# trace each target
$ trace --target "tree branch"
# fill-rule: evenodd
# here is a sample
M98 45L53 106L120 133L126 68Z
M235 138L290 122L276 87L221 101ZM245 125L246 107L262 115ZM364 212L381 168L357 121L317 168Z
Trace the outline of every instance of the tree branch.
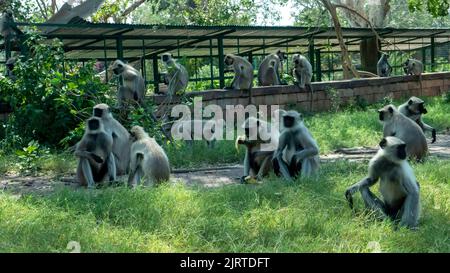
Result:
M123 13L119 16L121 17L125 17L127 16L136 9L140 6L145 2L147 1L145 0L139 0L135 2L122 12Z

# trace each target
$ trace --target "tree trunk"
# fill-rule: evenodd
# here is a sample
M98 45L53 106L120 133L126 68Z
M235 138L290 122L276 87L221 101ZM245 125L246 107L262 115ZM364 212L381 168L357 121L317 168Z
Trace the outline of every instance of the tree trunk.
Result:
M325 7L329 12L332 18L336 34L341 50L341 57L343 72L344 79L358 78L359 76L356 70L353 66L346 46L343 37L342 30L336 10L336 6L329 1L331 0L321 0L321 1Z

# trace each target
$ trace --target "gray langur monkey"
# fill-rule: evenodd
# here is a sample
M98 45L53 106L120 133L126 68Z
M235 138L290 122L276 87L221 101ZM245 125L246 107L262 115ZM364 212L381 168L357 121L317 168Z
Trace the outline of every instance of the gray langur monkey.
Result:
M152 138L146 133L142 127L138 126L134 126L131 130L131 139L133 143L131 147L131 151L130 172L128 181L128 185L135 188L141 181L143 178L145 185L158 184L164 181L168 181L170 177L170 167L168 158L162 147Z
M16 60L16 58L12 57L6 61L6 77L7 77L13 81L14 81L18 78L14 75L13 71L15 66Z
M305 88L307 84L310 90L310 111L312 110L313 90L311 83L313 72L312 67L310 63L305 57L300 54L294 54L293 57L293 63L294 67L292 71L295 78L300 89L305 89Z
M389 77L392 71L392 68L388 61L389 57L389 55L383 52L377 64L377 72L378 76L383 77Z
M417 123L424 133L429 130L432 134L432 142L433 144L436 140L436 131L434 128L427 124L423 122L422 118L422 114L427 114L427 110L424 105L425 102L421 99L417 97L413 96L408 101L401 105L400 105L398 109L400 113L401 113L412 120Z
M0 34L2 35L5 40L11 38L14 34L12 27L8 24L14 22L13 13L10 9L4 11L1 18L0 19Z
M93 107L93 116L101 119L105 129L105 131L113 137L113 145L112 149L116 163L117 171L117 175L124 175L128 173L130 150L131 145L129 132L113 117L109 107L107 104L99 104Z
M374 211L382 218L389 218L395 221L400 221L400 225L410 228L416 228L418 225L420 210L419 185L414 174L413 170L406 160L407 156L406 150L408 145L399 138L387 136L380 143L380 148L376 155L370 160L369 165L368 176L359 182L346 189L345 196L350 206L353 210L353 194L359 191L367 208ZM370 191L370 187L376 184L380 179L380 185L379 190L384 200L380 200L375 194Z
M280 71L283 72L282 66L285 59L287 59L287 54L278 49L276 52L265 57L261 63L258 70L258 80L259 86L281 85L282 81L280 75Z
M227 54L224 59L225 66L231 67L234 72L234 77L229 87L225 87L225 89L240 90L244 91L246 89L249 93L249 103L251 103L252 97L253 77L253 66L249 61L242 57L232 54Z
M117 180L116 179L116 171L115 160L112 152L113 140L112 136L105 131L104 126L100 118L92 117L86 121L85 133L84 133L83 137L76 147L75 154L79 159L77 170L77 181L83 186L87 186L91 188L95 187L95 183L101 183L107 174L110 182Z
M112 70L115 75L121 76L123 80L123 85L119 86L118 93L118 98L119 106L123 106L124 102L129 100L138 102L140 104L143 102L146 90L145 89L145 82L140 72L131 66L125 63L120 60L116 60L112 65Z
M406 75L421 75L424 71L423 63L415 59L407 59L403 64L403 68Z
M245 134L237 137L235 144L236 149L238 150L238 145L244 145L246 149L244 161L244 173L240 180L241 184L250 183L254 178L258 181L262 180L262 178L268 175L273 168L272 162L272 158L278 144L278 140L279 134L278 130L272 131L269 123L253 117L249 117L244 122L241 127L245 130Z
M419 80L420 88L421 95L423 93L422 78L422 73L424 72L424 68L423 63L415 59L407 59L403 64L403 68L406 75L411 75L418 76Z
M290 110L292 111L284 111L280 112L281 116L281 129L278 143L278 147L274 155L273 160L274 170L277 175L282 174L285 179L291 181L300 173L301 176L309 176L313 175L318 171L320 163L319 158L319 149L318 144L304 124L302 115L296 111Z
M161 55L161 59L165 66L167 70L166 79L166 84L168 84L168 89L167 93L170 99L174 95L180 94L184 93L187 87L189 79L188 73L185 67L177 62L172 56L173 55L169 53L165 53Z
M400 139L406 143L406 150L408 157L414 158L417 160L421 160L427 155L428 149L427 142L424 134L421 128L416 123L399 112L394 105L386 105L386 106L378 110L380 122L383 124L383 136L386 137L390 136L394 136Z

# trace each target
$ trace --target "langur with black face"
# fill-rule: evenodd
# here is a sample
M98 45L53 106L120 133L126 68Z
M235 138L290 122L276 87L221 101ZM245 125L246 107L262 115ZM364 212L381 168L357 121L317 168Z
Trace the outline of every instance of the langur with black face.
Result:
M272 160L273 155L278 145L279 132L268 123L254 117L250 117L241 125L245 132L245 134L237 137L235 144L237 150L239 145L244 145L246 150L244 161L244 174L241 178L241 183L250 183L254 180L260 181L263 177L267 176L272 169L273 169Z
M392 68L388 61L389 55L385 53L382 53L381 57L378 62L377 65L377 73L379 77L389 77L392 71Z
M394 105L388 105L378 110L379 114L379 119L383 126L383 136L386 137L390 136L394 136L400 139L406 143L406 151L408 156L414 159L421 160L427 155L428 149L427 142L424 134L422 130L417 123L408 118L404 115L400 113Z
M188 84L189 78L188 72L184 66L180 64L174 59L170 53L165 53L160 57L165 66L167 70L166 79L166 84L168 84L168 89L167 94L171 100L172 95L179 95L184 94Z
M101 119L104 126L105 131L113 137L113 146L112 150L116 161L117 175L123 175L128 173L129 164L130 158L130 149L131 145L129 132L113 117L111 112L109 106L105 104L99 104L93 107L93 116Z
M305 57L300 54L294 54L293 57L293 63L294 67L292 71L295 78L300 89L305 89L306 85L307 85L310 90L310 109L308 110L312 111L313 89L311 82L313 73L312 67L310 63Z
M114 156L112 152L113 142L112 136L105 131L103 124L100 118L92 117L86 121L86 126L85 133L83 137L76 147L75 154L79 159L77 170L77 179L80 185L89 187L90 188L94 188L96 183L101 183L107 174L110 182L115 181L116 179L116 169Z
M281 128L278 146L273 158L273 164L275 172L278 176L281 173L285 179L291 181L299 174L304 177L310 176L316 174L319 168L319 149L318 144L304 124L302 115L300 113L290 110L292 111L281 111Z
M421 99L414 96L408 100L408 101L401 105L400 105L398 109L400 113L401 113L412 120L417 123L424 133L429 130L432 134L432 142L433 144L436 140L436 130L432 127L424 122L423 123L422 116L423 114L427 114L427 110L424 105L425 102Z
M123 80L123 84L119 87L118 94L118 98L119 106L123 106L126 101L134 101L140 104L143 102L145 95L145 82L140 72L131 66L125 63L120 60L116 60L112 65L112 70L115 75L121 76Z
M243 90L247 90L249 93L249 103L251 103L252 97L251 90L253 86L253 66L249 61L242 57L232 54L227 54L224 59L225 66L231 67L234 72L234 77L230 86L224 89Z
M424 68L423 63L415 59L407 59L403 64L403 68L406 75L411 75L418 76L420 87L420 91L422 95L423 90L422 83L422 73L424 72Z
M413 170L406 160L407 156L407 144L398 138L387 136L380 143L380 148L376 155L370 160L369 165L368 176L359 182L346 189L345 196L351 208L353 208L353 194L359 191L364 201L366 208L372 210L382 218L389 218L395 221L400 221L400 225L410 228L416 228L418 225L420 211L419 184L415 178ZM380 180L380 185L379 190L384 200L379 199L375 194L370 191L370 187L376 184Z
M14 75L13 71L15 66L16 60L16 58L12 57L8 59L6 63L6 77L7 77L13 81L14 81L18 78Z
M281 85L282 81L280 75L280 71L283 72L282 65L283 67L283 61L287 58L287 54L278 49L276 52L265 57L261 63L258 70L258 78L259 86Z

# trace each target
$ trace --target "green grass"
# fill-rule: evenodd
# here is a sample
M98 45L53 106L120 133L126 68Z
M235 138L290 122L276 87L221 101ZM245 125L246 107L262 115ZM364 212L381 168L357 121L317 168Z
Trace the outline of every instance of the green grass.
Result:
M422 216L419 231L411 231L403 228L397 229L391 221L381 221L364 212L361 198L356 195L355 214L348 208L343 195L346 187L362 178L366 172L366 164L338 162L323 165L320 175L316 180L304 180L289 184L273 177L265 181L263 185L232 185L215 189L189 187L179 184L169 184L154 188L143 188L132 190L122 187L93 190L80 189L76 190L61 189L47 196L25 196L18 199L5 193L0 194L0 252L65 252L68 241L78 241L81 245L81 251L88 252L238 252L370 252L369 241L379 242L382 252L450 252L450 162L431 159L424 164L414 166L417 177L421 184Z
M59 188L51 194L19 196L0 191L0 252L65 252L68 241L79 241L83 252L268 252L370 252L369 242L379 242L382 252L450 252L450 162L430 157L424 164L414 164L413 168L421 187L422 214L419 231L411 231L403 228L397 229L391 221L380 221L364 211L361 198L356 194L356 211L352 212L347 206L343 194L346 188L366 175L367 163L340 162L323 164L319 175L316 179L304 180L289 184L280 179L273 177L266 179L262 185L233 185L212 189L193 187L173 183L154 188L142 188L131 190L123 187L105 188L96 190ZM321 113L306 117L306 122L319 144L323 154L340 147L375 146L381 138L381 128L375 110L381 105L375 105L364 111L347 111L336 113ZM223 141L216 144L217 148L211 151L202 143L196 143L193 148L178 144L166 147L172 165L176 168L241 162L244 152L236 153L233 141ZM26 165L14 155L0 154L0 173L9 172L21 173L31 167L32 173L59 175L74 171L76 164L72 155L61 153L40 157ZM428 111L426 121L441 131L450 126L449 114L450 105L437 98L428 100Z
M376 146L382 138L382 126L378 119L378 114L376 110L383 106L379 103L368 107L366 111L356 111L346 110L337 113L329 112L317 113L313 115L306 115L305 119L305 123L318 142L322 154L330 153L338 148L362 146ZM216 148L211 152L206 146L205 142L197 141L193 148L186 145L169 146L165 147L172 165L176 167L191 167L201 165L220 163L237 163L243 160L244 151L241 147L240 153L237 154L234 145L234 141L220 141L216 143ZM425 98L428 112L424 117L425 122L435 127L438 132L445 131L450 125L450 103L445 103L442 98ZM398 105L407 99L393 102ZM428 139L432 136L427 135Z

